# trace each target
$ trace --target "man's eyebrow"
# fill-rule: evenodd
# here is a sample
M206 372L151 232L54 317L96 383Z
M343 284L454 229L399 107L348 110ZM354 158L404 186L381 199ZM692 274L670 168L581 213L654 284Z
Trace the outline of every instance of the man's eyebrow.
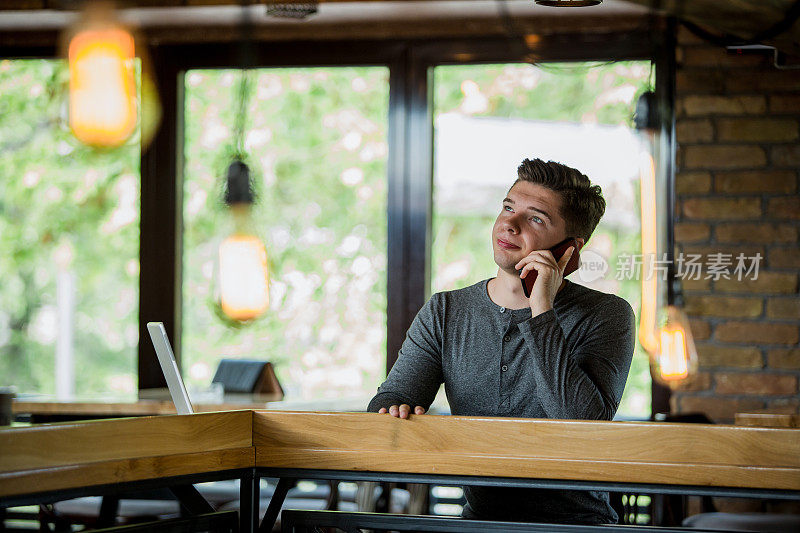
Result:
M550 215L545 211L533 206L528 206L527 209L533 211L537 212L545 216L552 223L552 219ZM508 203L512 204L516 203L511 199L507 197L503 200L504 203Z

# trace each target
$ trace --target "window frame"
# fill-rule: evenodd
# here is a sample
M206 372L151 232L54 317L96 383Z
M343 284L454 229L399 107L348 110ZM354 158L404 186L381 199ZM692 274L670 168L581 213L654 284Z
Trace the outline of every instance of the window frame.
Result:
M656 96L661 114L661 153L669 155L657 164L667 187L667 257L672 260L674 247L675 89L675 21L670 18L657 21L658 32L643 28L632 32L542 34L533 49L505 37L430 39L259 42L253 52L251 67L385 66L389 68L389 94L387 186L387 373L393 365L411 322L429 295L431 226L433 179L433 68L437 65L520 62L532 51L542 62L575 61L650 60L656 64ZM180 330L181 318L182 264L183 72L193 69L237 67L240 47L237 43L150 45L152 65L162 105L162 123L150 146L141 152L141 183L138 384L140 398L147 389L166 386L146 328L147 321L164 321L180 364L181 345ZM0 46L0 59L57 58L55 46L16 47ZM652 413L669 412L669 389L652 382ZM673 303L675 294L672 284L667 284L668 303Z

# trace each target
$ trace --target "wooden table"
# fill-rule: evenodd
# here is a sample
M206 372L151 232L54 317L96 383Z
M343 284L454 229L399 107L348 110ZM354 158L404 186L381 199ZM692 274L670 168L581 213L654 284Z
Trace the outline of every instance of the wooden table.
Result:
M738 425L758 427L791 428L800 428L800 415L796 414L780 414L764 412L752 412L748 413L735 413L735 424Z
M151 417L45 425L0 430L0 507L26 502L102 493L105 488L146 481L171 484L240 477L242 481L242 531L254 531L258 523L258 478L370 480L594 490L627 489L650 493L668 493L800 499L800 430L719 425L630 422L574 421L443 416L414 416L406 420L370 413L247 411ZM279 484L277 509L283 503Z
M31 415L34 422L49 422L83 420L102 418L132 417L141 416L170 415L176 414L174 403L170 400L107 401L89 400L57 401L23 401L15 400L12 406L13 414L18 415ZM227 403L205 404L193 404L194 409L197 413L255 409L264 409L267 403Z

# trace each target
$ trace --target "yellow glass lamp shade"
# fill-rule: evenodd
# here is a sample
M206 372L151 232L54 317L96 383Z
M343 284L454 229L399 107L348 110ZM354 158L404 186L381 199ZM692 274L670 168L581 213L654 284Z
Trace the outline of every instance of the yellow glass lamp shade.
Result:
M123 28L111 25L105 26L96 25L85 29L75 34L69 42L68 53L70 79L69 84L69 122L74 135L82 142L92 146L108 148L118 146L125 142L135 130L137 123L137 100L135 76L135 49L133 36Z
M235 233L224 240L219 246L219 278L220 302L222 310L231 319L239 321L248 321L256 318L265 312L269 304L269 276L266 249L261 240L252 235Z
M667 309L667 320L665 325L658 330L658 347L651 357L651 373L653 378L665 385L674 386L696 374L697 368L697 356L696 349L686 315L680 308L670 305Z

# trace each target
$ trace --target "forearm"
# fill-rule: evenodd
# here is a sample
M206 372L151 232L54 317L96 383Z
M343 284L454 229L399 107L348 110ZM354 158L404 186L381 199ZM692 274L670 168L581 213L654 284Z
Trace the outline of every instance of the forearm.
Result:
M436 320L433 297L418 313L411 325L399 353L397 359L383 384L379 387L376 395L369 403L367 411L373 412L396 405L408 404L412 410L417 406L422 406L427 410L434 398L443 379L440 348L441 340L441 324Z

